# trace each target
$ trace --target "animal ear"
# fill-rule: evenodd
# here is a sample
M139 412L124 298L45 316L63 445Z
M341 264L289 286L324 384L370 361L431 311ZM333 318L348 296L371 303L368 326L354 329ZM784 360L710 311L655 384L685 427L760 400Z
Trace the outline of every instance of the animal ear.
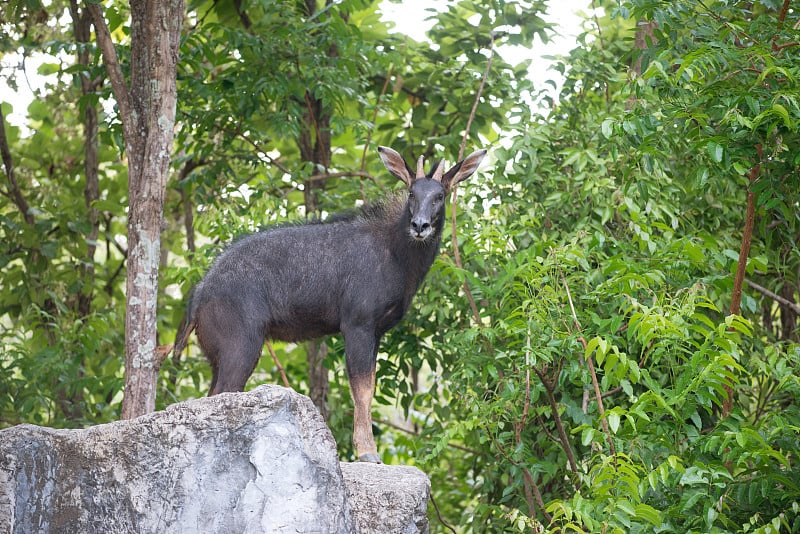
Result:
M379 145L378 150L379 154L385 166L389 172L410 187L415 180L412 169L410 169L401 155L393 149Z
M441 181L448 192L452 186L462 181L472 175L478 168L483 159L487 153L487 149L482 149L472 153L466 158L457 164L443 175Z

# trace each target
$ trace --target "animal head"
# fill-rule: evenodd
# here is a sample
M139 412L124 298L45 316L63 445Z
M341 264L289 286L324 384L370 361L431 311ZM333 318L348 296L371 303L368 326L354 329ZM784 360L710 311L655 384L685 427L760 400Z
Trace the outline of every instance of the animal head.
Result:
M415 241L425 241L436 233L436 223L441 224L444 213L444 201L452 186L466 179L476 171L487 152L484 148L474 152L447 171L443 173L443 162L439 163L428 177L423 170L424 157L418 158L416 174L399 153L390 148L381 146L377 149L384 164L390 173L405 183L408 188L408 206L410 218L409 234Z

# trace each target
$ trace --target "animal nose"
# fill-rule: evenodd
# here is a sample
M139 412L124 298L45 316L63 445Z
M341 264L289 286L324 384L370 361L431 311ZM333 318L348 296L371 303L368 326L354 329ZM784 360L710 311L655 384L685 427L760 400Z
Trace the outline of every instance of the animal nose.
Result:
M417 221L415 220L411 222L412 228L418 235L426 231L430 227L430 223L426 221Z

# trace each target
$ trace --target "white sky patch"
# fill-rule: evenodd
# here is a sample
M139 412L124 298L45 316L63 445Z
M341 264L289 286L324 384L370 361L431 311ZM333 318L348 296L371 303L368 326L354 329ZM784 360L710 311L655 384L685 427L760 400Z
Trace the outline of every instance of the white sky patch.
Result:
M383 20L395 23L394 32L402 33L419 42L426 41L426 34L432 27L435 21L426 19L433 16L446 5L447 1L437 0L403 0L401 4L387 1L382 2L380 9Z
M38 74L40 66L46 63L58 63L58 59L48 54L36 54L23 59L22 55L15 52L6 54L0 60L0 103L9 103L13 108L12 113L4 117L10 125L24 127L26 122L27 109L34 98L35 92L43 91L49 80L55 80L56 75L44 76ZM8 82L11 77L16 79L17 90L14 90Z

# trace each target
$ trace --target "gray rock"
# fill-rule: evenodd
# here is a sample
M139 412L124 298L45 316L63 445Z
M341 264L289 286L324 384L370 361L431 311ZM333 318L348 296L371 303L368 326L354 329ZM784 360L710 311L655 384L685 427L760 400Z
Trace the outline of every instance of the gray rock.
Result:
M360 532L364 533L399 534L427 533L429 528L427 517L427 505L430 493L430 483L428 477L416 467L408 466L395 466L361 463L342 463L341 467L354 519Z
M309 398L277 386L264 386L248 393L228 394L176 404L163 411L137 418L79 430L60 430L24 425L0 431L0 533L68 532L73 533L125 533L376 532L427 532L424 511L429 489L426 475L414 468L342 463L347 478L343 479L333 437Z

